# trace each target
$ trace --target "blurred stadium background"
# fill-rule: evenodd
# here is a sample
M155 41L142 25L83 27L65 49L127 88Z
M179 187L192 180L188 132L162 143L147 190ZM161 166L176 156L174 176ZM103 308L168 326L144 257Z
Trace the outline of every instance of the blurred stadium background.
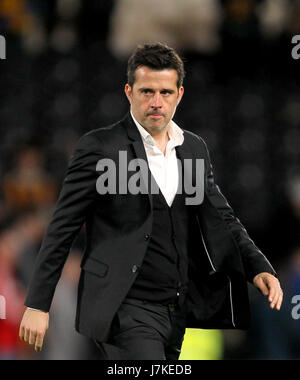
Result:
M80 257L84 243L83 231L74 244L56 293L51 312L50 327L43 352L37 355L19 341L18 330L26 288L45 228L49 220L75 142L84 132L115 122L127 112L128 106L123 90L126 79L126 60L137 43L149 41L163 41L176 48L184 58L186 69L185 96L174 118L180 126L200 134L208 142L217 182L256 243L270 259L279 273L285 293L284 305L280 312L270 311L266 300L251 286L252 328L248 331L219 331L187 330L181 359L300 359L300 320L292 318L292 296L300 293L300 246L299 242L300 198L300 61L292 58L292 36L300 34L300 0L21 0L0 0L0 34L6 38L7 60L0 60L0 184L0 294L6 298L6 319L0 320L0 359L97 359L97 352L92 344L73 330Z

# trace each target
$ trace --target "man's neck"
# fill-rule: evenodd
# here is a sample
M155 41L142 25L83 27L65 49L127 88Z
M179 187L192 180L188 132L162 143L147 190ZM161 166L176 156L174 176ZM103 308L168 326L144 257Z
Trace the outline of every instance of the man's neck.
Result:
M157 138L153 137L155 142L155 144L161 151L165 156L166 152L166 147L170 138L168 132L166 132L163 137L160 137L160 139L155 139Z

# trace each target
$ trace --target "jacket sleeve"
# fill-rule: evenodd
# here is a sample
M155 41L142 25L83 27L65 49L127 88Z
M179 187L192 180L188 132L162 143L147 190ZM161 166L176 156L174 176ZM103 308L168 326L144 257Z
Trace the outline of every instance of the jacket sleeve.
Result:
M67 258L72 244L92 206L96 196L96 166L98 158L98 154L91 148L95 143L93 138L85 135L78 142L73 152L53 215L47 229L37 258L27 294L25 305L29 307L45 311L49 311L56 286L59 279L65 262Z
M253 278L259 273L266 272L270 273L276 276L275 270L265 256L255 244L248 234L245 228L240 221L235 215L233 210L225 197L220 190L219 186L215 183L212 165L209 152L206 144L201 137L198 136L204 145L206 152L205 186L207 195L212 203L216 208L222 218L227 224L239 248L241 255L247 280L251 283L253 282Z

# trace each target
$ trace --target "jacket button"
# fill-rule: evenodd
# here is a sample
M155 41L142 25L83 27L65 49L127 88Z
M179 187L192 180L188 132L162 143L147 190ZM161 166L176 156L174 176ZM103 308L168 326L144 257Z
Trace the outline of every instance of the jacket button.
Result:
M133 265L132 267L132 271L133 273L137 272L138 268L138 266L137 265Z
M149 234L145 234L144 238L146 239L144 240L148 240L150 237L150 235Z

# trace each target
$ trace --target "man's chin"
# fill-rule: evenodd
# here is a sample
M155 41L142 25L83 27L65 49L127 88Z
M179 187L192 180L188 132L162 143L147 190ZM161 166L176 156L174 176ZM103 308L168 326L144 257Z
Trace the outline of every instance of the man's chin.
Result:
M162 126L156 125L152 125L148 127L149 130L153 132L159 132L163 131L166 127L168 125L160 125Z
M150 123L148 123L148 128L152 131L162 131L167 127L168 123L163 119L159 120L154 121L152 119Z

